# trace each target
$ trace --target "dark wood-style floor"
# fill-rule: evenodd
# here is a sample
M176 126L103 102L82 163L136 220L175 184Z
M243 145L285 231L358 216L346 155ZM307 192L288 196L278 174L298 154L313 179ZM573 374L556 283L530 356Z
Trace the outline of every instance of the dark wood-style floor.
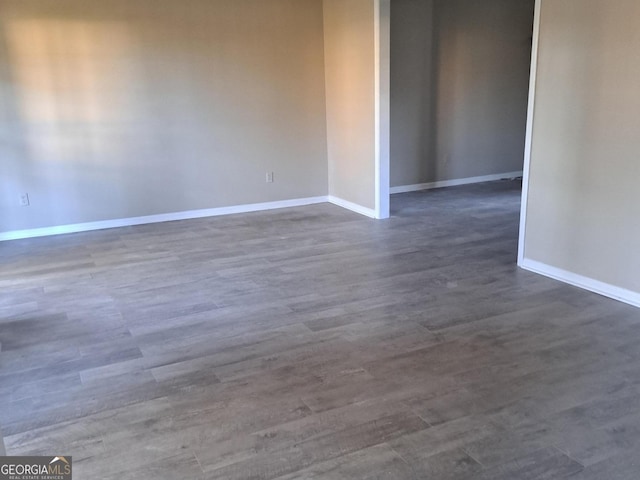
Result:
M520 184L508 181L393 196L393 218L377 222L327 204L276 211L136 227L0 244L0 443L9 455L73 455L75 479L491 479L640 479L640 310L515 268Z

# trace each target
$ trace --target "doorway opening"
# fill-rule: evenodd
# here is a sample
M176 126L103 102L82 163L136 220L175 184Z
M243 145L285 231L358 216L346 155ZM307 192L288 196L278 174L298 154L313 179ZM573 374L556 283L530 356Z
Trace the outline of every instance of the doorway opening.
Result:
M402 208L410 208L412 198L418 202L431 189L504 180L512 181L509 186L495 187L498 191L507 190L512 201L515 193L519 201L521 180L523 175L527 129L535 7L535 0L394 0L391 5L390 20L390 122L389 173L392 215ZM416 192L404 198L393 195Z

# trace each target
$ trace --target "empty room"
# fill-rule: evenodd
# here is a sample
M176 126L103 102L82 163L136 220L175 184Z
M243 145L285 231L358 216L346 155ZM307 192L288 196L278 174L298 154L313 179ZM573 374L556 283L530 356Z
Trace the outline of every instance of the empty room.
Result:
M639 219L640 79L640 3L633 0L59 0L0 0L0 479L358 479L517 480L521 479L630 480L640 477L640 225Z

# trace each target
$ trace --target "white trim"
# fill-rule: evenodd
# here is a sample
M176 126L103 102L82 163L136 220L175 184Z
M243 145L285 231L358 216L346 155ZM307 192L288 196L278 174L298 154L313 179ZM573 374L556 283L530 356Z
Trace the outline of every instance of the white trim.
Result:
M374 62L375 68L374 93L375 115L375 136L375 218L380 219L389 218L390 212L390 98L390 0L374 0L374 49L375 57Z
M541 13L542 0L536 0L533 31L533 37L530 76L527 121L525 147L524 154L523 181L519 232L518 253L518 265L522 266L525 259L526 223L528 203L530 169L532 150L533 133L537 76L538 58L540 35Z
M47 236L90 231L147 224L192 219L261 211L323 203L329 201L327 196L319 196L279 201L197 210L128 218L67 225L41 228L0 233L0 241L4 241Z
M410 185L391 187L391 194L405 193L409 192L462 185L507 179L519 178L524 173L521 171L516 171L512 172L482 176L440 181Z
M365 216L376 219L376 210L368 208L352 202L345 200L341 198L330 195L327 200L328 202L340 207L344 208Z
M640 307L640 293L635 292L580 275L533 260L525 258L520 265L523 269L552 278L595 293L629 304L636 307Z

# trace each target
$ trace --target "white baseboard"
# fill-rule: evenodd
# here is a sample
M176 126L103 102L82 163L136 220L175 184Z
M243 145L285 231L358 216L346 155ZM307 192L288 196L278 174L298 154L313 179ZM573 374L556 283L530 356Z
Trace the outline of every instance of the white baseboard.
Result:
M520 263L520 267L526 270L552 278L595 293L629 304L636 307L640 307L640 293L632 291L602 282L539 262L526 258Z
M278 209L322 203L326 203L329 199L325 196L321 196L270 202L223 207L154 215L67 225L41 228L0 233L0 241L5 241L82 232L130 226L200 218Z
M518 171L514 172L508 172L504 173L458 179L440 181L410 185L391 187L389 192L392 194L404 193L431 189L479 183L499 180L517 178L523 175L523 171Z
M375 210L354 203L335 196L330 195L328 198L328 202L341 207L352 211L371 218L376 218L376 214Z

